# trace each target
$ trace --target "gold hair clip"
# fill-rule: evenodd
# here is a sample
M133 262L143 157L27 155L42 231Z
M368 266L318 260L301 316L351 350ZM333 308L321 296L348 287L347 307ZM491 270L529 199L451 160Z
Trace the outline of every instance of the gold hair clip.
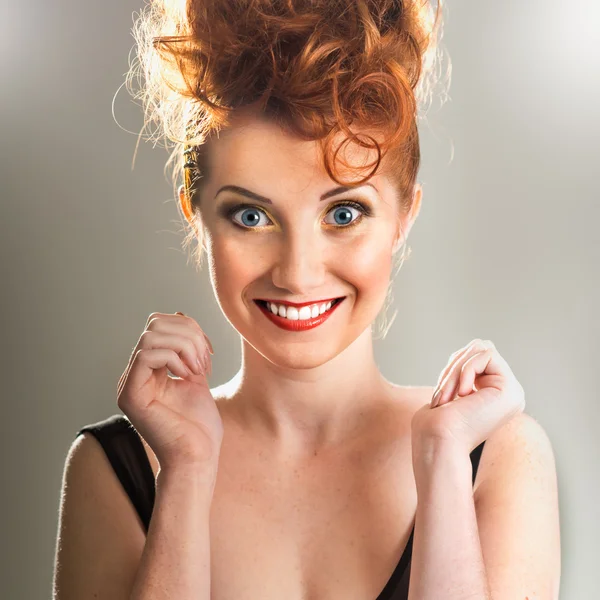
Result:
M195 156L195 152L191 146L185 144L183 153L185 162L184 163L184 169L191 169L196 167Z

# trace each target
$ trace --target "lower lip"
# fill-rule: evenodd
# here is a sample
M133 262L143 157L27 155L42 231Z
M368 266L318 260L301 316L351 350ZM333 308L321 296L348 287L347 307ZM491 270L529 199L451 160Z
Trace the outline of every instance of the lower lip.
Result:
M272 313L266 306L256 302L258 307L264 315L276 325L281 328L290 331L303 331L314 328L325 322L342 303L344 299L344 297L325 313L317 317L305 320L291 320Z

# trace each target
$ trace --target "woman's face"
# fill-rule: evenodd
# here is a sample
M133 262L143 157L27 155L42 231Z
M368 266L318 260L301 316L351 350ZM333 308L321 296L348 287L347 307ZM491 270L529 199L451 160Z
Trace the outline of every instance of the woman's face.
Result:
M247 119L243 125L230 129L211 142L209 159L210 179L205 182L199 199L211 280L217 300L227 319L249 344L273 363L294 368L310 368L328 361L350 345L375 319L384 302L390 278L394 246L398 239L399 201L386 176L378 174L362 187L329 195L338 186L323 169L318 143L298 140L286 134L274 124L258 119ZM255 299L268 299L297 303L316 302L340 297L345 298L321 325L301 331L292 331L278 327L260 309ZM358 149L345 157L354 165L368 164L377 153ZM402 226L406 236L417 214L421 191L419 187L412 219L402 219ZM351 177L357 182L368 170ZM241 190L263 197L247 197ZM237 186L238 191L223 188L227 186Z

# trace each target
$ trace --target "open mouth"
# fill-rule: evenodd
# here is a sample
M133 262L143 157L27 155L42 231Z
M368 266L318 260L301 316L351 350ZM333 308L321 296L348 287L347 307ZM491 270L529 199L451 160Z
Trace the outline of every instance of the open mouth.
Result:
M254 299L254 302L258 304L268 310L269 310L268 303L267 301L262 300L258 299ZM346 296L342 297L339 297L332 301L331 307L329 310L342 301L345 297ZM319 305L324 303L320 303L316 302L318 303L314 303L314 305ZM283 305L287 307L290 305ZM311 305L306 305L309 306L313 306ZM298 307L297 310L299 310Z
M337 306L347 297L344 296L325 302L304 305L299 309L290 305L278 305L285 307L285 316L280 315L278 308L274 313L267 300L253 299L260 311L273 323L279 328L293 332L299 332L309 330L319 326L326 322L337 309Z

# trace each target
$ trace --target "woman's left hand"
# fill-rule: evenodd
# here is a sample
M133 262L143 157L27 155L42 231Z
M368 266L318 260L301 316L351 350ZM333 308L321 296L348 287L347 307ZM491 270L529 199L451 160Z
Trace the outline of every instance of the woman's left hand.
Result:
M525 408L524 390L492 342L476 339L452 355L447 366L440 376L431 404L426 404L414 413L411 424L413 448L416 443L428 448L432 442L450 442L468 454L498 428L509 421Z

